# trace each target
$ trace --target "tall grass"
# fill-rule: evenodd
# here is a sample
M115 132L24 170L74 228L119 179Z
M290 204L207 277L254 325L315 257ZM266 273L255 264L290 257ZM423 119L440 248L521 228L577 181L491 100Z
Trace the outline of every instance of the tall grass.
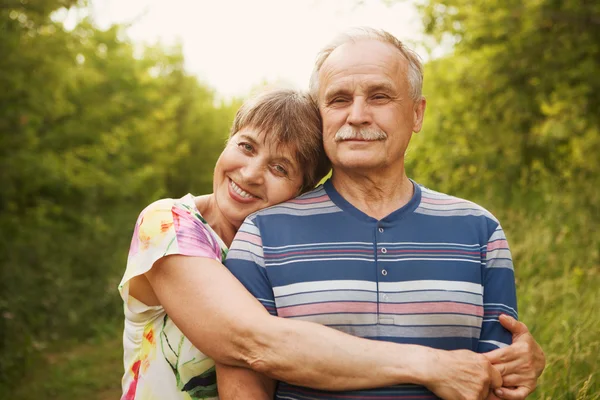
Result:
M599 236L592 231L571 230L565 222L569 216L566 212L557 213L553 218L541 215L525 215L519 213L509 213L503 224L508 234L515 263L520 319L526 323L547 354L547 366L539 382L539 386L533 398L544 399L600 399L600 266L598 262Z

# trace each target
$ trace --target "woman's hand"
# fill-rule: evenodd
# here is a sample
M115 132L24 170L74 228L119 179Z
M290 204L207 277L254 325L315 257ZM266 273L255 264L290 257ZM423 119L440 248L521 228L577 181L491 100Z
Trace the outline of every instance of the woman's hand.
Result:
M538 379L545 367L545 357L543 351L529 331L526 325L507 315L501 315L499 320L503 327L511 332L513 341L512 345L483 354L501 373L503 378L503 387L494 390L494 394L487 399L493 399L497 397L506 400L520 400L524 399L535 390Z

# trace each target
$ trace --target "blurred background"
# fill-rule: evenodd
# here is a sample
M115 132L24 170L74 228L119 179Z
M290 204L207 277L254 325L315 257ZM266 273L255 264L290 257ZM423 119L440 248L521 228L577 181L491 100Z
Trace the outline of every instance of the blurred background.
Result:
M306 89L315 54L334 34L350 26L367 25L387 30L416 49L425 61L425 95L429 98L424 130L414 138L408 153L408 175L428 187L479 202L499 217L510 241L516 269L520 316L546 351L548 366L532 399L600 399L600 15L600 2L581 0L284 0L223 1L189 0L0 0L0 399L115 399L120 397L122 304L117 292L134 223L142 207L159 198L211 192L212 168L223 146L236 108L251 91L271 82Z

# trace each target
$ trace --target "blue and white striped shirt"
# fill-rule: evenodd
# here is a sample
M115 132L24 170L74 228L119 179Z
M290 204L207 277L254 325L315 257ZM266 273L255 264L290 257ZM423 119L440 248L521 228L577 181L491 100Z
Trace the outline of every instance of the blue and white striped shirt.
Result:
M517 318L514 272L511 255L503 230L495 217L476 204L430 190L415 184L414 194L409 203L380 220L373 219L354 207L337 193L331 182L327 181L324 185L291 201L257 212L246 219L230 248L226 265L245 286L273 315L316 322L356 336L399 343L418 344L446 350L466 349L478 352L486 352L511 343L511 334L499 324L498 317L502 312ZM277 391L277 399L314 399L337 398L388 399L437 398L424 388L413 385L401 385L380 389L336 393L314 390L281 383Z

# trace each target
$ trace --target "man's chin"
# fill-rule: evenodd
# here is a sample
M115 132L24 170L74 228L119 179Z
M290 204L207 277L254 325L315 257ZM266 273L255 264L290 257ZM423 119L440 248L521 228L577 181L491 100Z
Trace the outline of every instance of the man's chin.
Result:
M343 157L338 160L334 163L333 167L337 169L352 170L361 170L363 171L381 168L384 164L379 160L372 157L363 157L360 156L356 157Z

